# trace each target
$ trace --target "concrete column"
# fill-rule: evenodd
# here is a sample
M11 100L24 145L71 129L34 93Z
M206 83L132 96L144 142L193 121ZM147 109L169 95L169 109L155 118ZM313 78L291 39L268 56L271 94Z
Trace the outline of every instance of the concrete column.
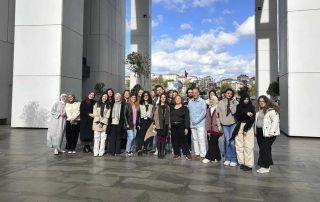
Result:
M277 28L278 27L277 20L277 1L271 0L255 0L255 18L256 40L256 60L257 96L265 95L270 83L277 80L278 72L278 51Z
M137 52L141 54L150 58L151 56L151 51L152 21L152 0L131 0L131 52ZM147 90L151 90L151 75L146 79L141 79L142 83L140 84ZM134 83L131 85L135 85Z
M320 1L308 0L303 1L297 0L279 0L279 48L280 78L281 120L281 130L290 136L297 136L320 137L319 128L319 121L320 108L318 107L320 98L319 93L317 89L320 78L319 57L320 49Z
M121 92L124 90L125 72L125 66L124 62L125 56L125 19L126 11L125 13L126 0L85 0L84 31L84 42L83 57L86 57L87 64L90 68L90 77L83 80L83 95L87 94L87 92L93 90L96 83L104 83L108 88L111 87L117 92Z
M81 95L82 77L82 54L83 32L83 0L22 0L16 0L15 27L14 60L13 83L12 123L12 127L26 127L43 128L47 127L48 117L50 109L54 102L59 99L59 94L63 92L73 92L79 99Z
M13 58L14 26L15 0L1 0L0 3L0 63L1 61L0 68L0 98L1 96L0 103L0 124L6 124L10 123L11 109L12 80L13 68Z

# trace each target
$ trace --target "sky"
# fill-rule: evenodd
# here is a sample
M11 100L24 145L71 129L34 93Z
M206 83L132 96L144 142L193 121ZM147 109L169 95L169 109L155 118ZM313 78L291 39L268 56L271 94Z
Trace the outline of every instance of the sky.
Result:
M241 74L246 74L249 76L255 76L255 53L254 18L254 0L153 0L152 9L152 73L159 74L183 74L185 70L191 75L200 76L211 76L217 80L225 78L235 78ZM126 54L130 53L130 0L127 0L127 23Z

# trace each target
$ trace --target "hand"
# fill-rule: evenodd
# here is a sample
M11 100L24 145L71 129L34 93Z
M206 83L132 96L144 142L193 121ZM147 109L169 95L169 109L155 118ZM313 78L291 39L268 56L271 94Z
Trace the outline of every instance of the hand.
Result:
M210 136L210 133L207 133L208 136Z
M59 116L65 117L66 113L65 112L63 112L59 114L61 115Z
M186 130L184 131L186 136L188 133L188 129L184 129Z
M140 126L135 127L139 130L140 130Z
M218 129L221 133L222 132L222 128L219 124Z
M247 112L247 116L252 117L253 115L253 113L249 112Z
M192 121L192 125L196 125L196 122L194 121Z
M130 128L130 126L128 125L125 127Z
M157 126L153 125L153 129L156 129L156 127Z
M94 118L94 115L91 113L89 113L89 116L93 118Z

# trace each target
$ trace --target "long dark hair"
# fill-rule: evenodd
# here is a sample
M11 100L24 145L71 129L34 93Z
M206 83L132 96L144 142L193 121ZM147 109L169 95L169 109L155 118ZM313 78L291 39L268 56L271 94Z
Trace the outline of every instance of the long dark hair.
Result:
M233 92L232 93L232 95L231 99L235 96L235 92L232 88L228 88L223 92L225 93L229 91Z
M105 95L107 95L107 99L108 101L108 97L109 97L107 93L103 93L100 97L97 103L97 107L100 107L102 103L102 97ZM106 108L109 109L110 107L110 105L106 104ZM106 100L106 102L107 102L107 101Z
M108 100L106 101L110 102L114 102L114 98L115 94L113 89L112 88L108 88L105 92L106 95L107 93L108 97ZM108 93L108 91L111 91L112 92L112 96L109 96Z
M217 98L217 94L215 90L210 90L208 93L208 99L210 99L210 95L212 91L213 92Z
M142 105L144 105L145 100L144 99L144 95L147 94L148 96L148 103L151 104L152 104L152 98L149 92L150 91L144 91L141 98L140 103Z
M258 101L258 109L260 109L259 104L259 100L262 99L263 99L266 104L266 107L262 109L264 114L266 114L267 110L271 109L271 108L275 110L278 114L280 111L280 109L278 105L272 101L266 96L265 95L261 95L261 97L260 95L257 101Z
M168 100L168 98L166 94L164 93L163 93L159 96L159 100L158 105L161 105L161 97L164 96L165 96L166 99L165 104L167 104Z
M87 97L92 93L93 93L95 97L95 92L93 91L89 91L86 96L85 99L86 103L89 104L90 104L91 100ZM94 102L94 97L93 100Z

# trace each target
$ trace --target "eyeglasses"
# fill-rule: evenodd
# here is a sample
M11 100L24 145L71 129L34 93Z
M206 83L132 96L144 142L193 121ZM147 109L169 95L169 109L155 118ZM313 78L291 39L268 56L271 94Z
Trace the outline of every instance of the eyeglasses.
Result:
M265 101L259 101L259 103L265 103Z
M148 97L147 93L145 96L144 94L144 97Z

